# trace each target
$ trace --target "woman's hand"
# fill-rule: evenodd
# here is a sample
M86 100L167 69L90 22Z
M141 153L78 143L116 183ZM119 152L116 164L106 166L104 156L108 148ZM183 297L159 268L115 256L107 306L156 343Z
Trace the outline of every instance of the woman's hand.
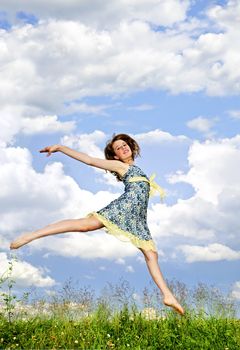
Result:
M47 154L48 152L47 157L51 155L51 153L54 153L59 151L60 146L58 145L51 145L53 146L48 146L44 148L39 151L41 153L47 152Z

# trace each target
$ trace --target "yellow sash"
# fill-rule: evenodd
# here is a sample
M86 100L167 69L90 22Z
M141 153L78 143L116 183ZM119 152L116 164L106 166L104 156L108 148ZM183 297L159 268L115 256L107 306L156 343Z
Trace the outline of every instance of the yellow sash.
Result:
M149 181L146 177L138 176L133 177L128 180L130 182L141 181L145 181L149 183L150 185L150 190L149 195L152 196L156 191L159 192L161 200L162 201L166 195L164 189L162 188L154 181L152 180L155 178L156 174L154 173L150 176Z

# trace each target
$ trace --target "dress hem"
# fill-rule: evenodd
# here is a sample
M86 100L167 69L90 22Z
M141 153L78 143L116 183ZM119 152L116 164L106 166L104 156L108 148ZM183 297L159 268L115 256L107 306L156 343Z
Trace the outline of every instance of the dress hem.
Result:
M120 228L115 224L108 220L102 215L96 212L90 212L86 217L94 216L95 217L104 225L104 228L108 234L112 234L113 235L120 240L124 242L130 242L135 246L139 248L142 248L146 250L151 250L157 252L157 249L155 244L153 240L142 240L138 238L131 233L123 230Z

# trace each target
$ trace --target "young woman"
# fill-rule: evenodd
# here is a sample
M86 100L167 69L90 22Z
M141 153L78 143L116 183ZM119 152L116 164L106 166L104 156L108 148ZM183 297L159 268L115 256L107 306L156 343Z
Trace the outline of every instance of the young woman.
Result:
M85 232L100 229L104 227L107 232L115 236L122 241L129 241L137 247L143 254L149 271L154 281L159 288L163 296L163 303L171 307L180 314L184 315L184 310L172 293L165 282L158 263L158 253L147 224L147 210L149 195L152 191L157 189L161 192L160 187L139 168L134 164L134 160L140 153L140 148L136 141L128 135L124 134L114 135L105 148L105 160L92 157L84 153L76 151L62 145L54 145L43 148L40 153L46 152L48 157L55 152L61 152L88 165L103 169L110 172L115 175L118 181L123 181L125 188L124 193L105 207L95 212L88 214L85 218L66 220L51 224L43 228L30 233L24 234L11 243L10 248L16 249L38 238L61 233L70 232Z

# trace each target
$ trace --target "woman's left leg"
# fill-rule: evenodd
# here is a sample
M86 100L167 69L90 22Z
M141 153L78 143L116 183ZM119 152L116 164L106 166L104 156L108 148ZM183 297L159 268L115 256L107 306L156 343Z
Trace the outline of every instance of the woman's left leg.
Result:
M158 261L158 253L154 251L150 250L146 250L141 248L139 248L142 252L144 255L147 266L150 273L154 281L159 288L161 292L163 295L163 303L167 306L169 306L175 309L175 311L176 311L182 315L184 314L184 310L180 304L178 302L168 287L165 281L159 266Z
M40 229L33 232L26 233L22 235L12 242L10 246L11 249L16 249L36 239L47 236L61 233L72 232L86 232L99 229L103 227L103 225L98 219L93 216L84 218L65 220L60 221L46 226Z

